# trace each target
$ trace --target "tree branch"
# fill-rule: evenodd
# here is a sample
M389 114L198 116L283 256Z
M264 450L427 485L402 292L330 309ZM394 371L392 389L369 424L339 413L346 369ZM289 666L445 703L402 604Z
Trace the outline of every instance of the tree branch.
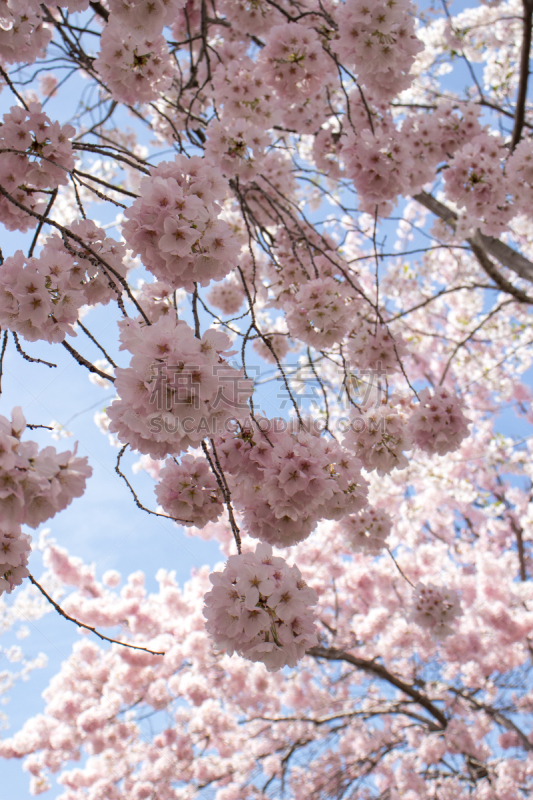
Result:
M472 240L471 248L479 263L486 273L496 284L500 290L512 295L520 302L528 304L533 304L533 299L523 291L515 287L501 275L487 255L484 249Z
M486 712L499 724L506 729L515 732L523 747L528 751L533 751L533 745L528 738L515 723L495 708L487 704L478 701L470 695L456 688L450 687L452 692L456 695L462 698L471 704L474 708L482 710Z
M309 656L335 661L344 661L365 672L375 676L387 682L409 696L430 713L440 724L442 730L446 729L448 721L444 713L427 698L411 685L406 683L389 672L386 668L374 661L367 660L356 657L344 651L333 648L313 647L306 651Z
M64 339L61 343L79 364L87 368L91 372L97 374L101 377L111 382L115 383L115 378L103 372L92 364L79 353L67 342Z
M51 362L46 361L38 358L34 358L28 355L22 348L19 341L17 333L15 331L11 331L15 342L15 346L19 354L27 361L31 363L41 363L50 367L51 368L57 367L57 365Z
M522 0L524 13L523 20L523 31L520 61L520 75L515 114L515 118L510 150L512 152L520 141L524 125L529 73L529 67L532 33L533 0Z
M90 0L89 4L93 11L107 22L109 18L109 13L99 1L95 0Z
M153 651L144 647L131 644L108 637L101 633L93 627L83 623L67 614L63 609L46 591L34 578L30 573L28 577L30 581L43 595L51 604L62 617L91 632L102 640L132 649L139 650L155 655L165 656L164 652Z
M510 269L522 278L533 283L533 263L509 246L497 239L484 235L478 230L473 238L466 240L470 245L480 247L490 254L504 266ZM427 192L423 191L413 196L414 199L445 222L454 228L457 218L457 214Z

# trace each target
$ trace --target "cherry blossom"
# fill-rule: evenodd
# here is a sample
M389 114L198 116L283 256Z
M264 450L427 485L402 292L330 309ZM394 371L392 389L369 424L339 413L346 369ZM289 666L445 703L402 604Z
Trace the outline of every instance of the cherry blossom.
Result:
M0 593L6 591L11 592L29 574L26 567L31 550L31 537L20 530L22 522L34 528L68 506L74 498L82 495L85 489L86 480L92 473L87 460L76 456L76 450L57 453L56 448L48 446L40 450L36 442L20 440L27 425L19 406L13 409L11 421L0 415L0 507L2 515L2 528L0 532Z
M326 278L309 281L302 286L286 305L288 307L286 319L291 336L299 339L316 348L330 347L333 343L341 341L345 336L349 328L354 309L349 303L350 299L345 287L339 284L332 278Z
M317 602L316 592L307 585L297 567L291 567L281 558L273 556L271 546L259 544L254 552L249 552L229 558L222 572L215 572L209 576L214 588L205 595L204 613L207 620L206 627L218 647L230 655L236 652L249 660L263 662L269 671L279 670L283 666L294 666L304 656L306 648L317 643L313 615L309 608Z
M332 45L343 61L350 65L354 65L363 84L386 99L409 87L412 79L409 74L415 55L422 49L422 45L416 37L412 18L409 14L411 3L407 0L392 3L381 0L370 5L363 0L349 0L337 8L338 37Z
M404 452L411 449L411 439L407 426L408 420L400 405L396 406L393 402L383 402L376 405L354 410L345 434L343 444L351 449L362 462L365 468L370 471L375 469L380 476L390 473L394 469L402 469L407 466L408 460Z
M128 218L122 228L127 242L143 259L157 278L168 283L175 288L183 287L192 292L194 281L206 286L212 280L220 280L234 268L240 248L226 223L218 219L217 203L224 198L226 186L222 175L196 156L189 159L178 155L173 162L163 162L146 178L141 181L142 197L134 202L125 214Z
M6 592L11 593L15 587L21 584L24 578L28 576L27 564L31 551L31 536L22 533L20 526L15 526L6 530L0 530L0 592Z
M321 518L338 519L363 508L366 502L367 484L359 470L360 462L334 442L313 434L304 432L294 434L286 430L282 420L260 419L258 432L244 430L242 434L231 438L225 437L220 446L221 464L231 477L235 504L242 512L247 531L252 536L275 546L289 546L307 538Z
M27 263L21 250L16 252L15 256L7 258L0 267L0 323L5 327L20 333L30 341L41 339L51 342L63 341L66 334L76 335L72 325L77 321L78 311L85 299L81 290L72 290L69 285L69 272L72 265L72 258L67 254L59 254L49 249L43 252L40 258L31 258Z
M209 522L217 519L222 512L222 496L212 472L206 459L196 459L189 455L184 455L179 463L169 458L159 474L159 482L155 490L158 501L166 512L185 525L194 525L201 528Z
M415 444L422 449L429 453L437 453L441 455L457 449L464 438L468 436L468 420L463 413L460 399L440 385L431 393L429 389L423 389L419 395L419 402L409 420L408 428Z
M0 174L3 186L22 206L40 214L46 209L46 196L38 191L68 183L68 172L74 168L74 156L70 140L75 133L75 127L54 122L43 112L40 103L34 102L25 109L15 105L4 115L0 132ZM7 229L24 231L36 225L37 221L5 198L0 197L0 219Z
M363 552L367 554L377 554L386 547L386 539L392 528L392 521L388 514L382 510L368 507L361 511L358 515L348 516L343 519L341 527L345 533L350 548L356 552Z
M435 638L442 638L454 632L450 624L461 612L458 595L455 591L430 584L424 585L418 584L415 590L415 596L412 607L411 616L414 622L421 627L428 629Z
M228 335L213 329L207 330L199 340L192 329L183 321L167 316L162 316L149 327L136 320L127 319L120 323L122 347L133 354L129 368L117 368L115 385L119 398L110 405L107 412L111 422L108 432L117 434L120 441L156 458L187 451L189 447L198 445L207 436L222 433L234 418L246 417L248 408L246 401L251 392L251 382L244 378L243 372L230 366L224 356L231 345Z
M173 75L172 63L165 39L161 34L150 35L143 26L140 36L138 31L132 32L121 24L114 14L101 35L101 50L95 62L95 68L106 83L113 97L117 100L125 103L148 102L155 99L159 92L169 88Z

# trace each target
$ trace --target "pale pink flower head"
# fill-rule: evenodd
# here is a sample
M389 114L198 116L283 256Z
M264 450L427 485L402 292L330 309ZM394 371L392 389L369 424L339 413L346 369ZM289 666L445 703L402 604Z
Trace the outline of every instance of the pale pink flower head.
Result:
M462 614L458 593L446 587L436 586L431 583L426 585L418 583L415 589L410 615L410 619L422 628L428 629L435 638L443 638L453 633L453 629L449 624Z
M419 393L420 402L415 406L414 411L409 420L408 427L409 432L415 445L430 454L444 455L458 449L462 441L469 435L468 426L470 421L463 413L463 404L460 398L443 386L438 386L431 392L426 388Z
M392 529L392 519L385 511L369 506L358 514L345 517L342 521L341 526L351 550L371 555L382 552L387 546L386 540Z
M205 595L204 615L207 619L206 627L216 645L230 655L235 652L251 661L262 661L269 671L276 671L285 666L293 667L304 655L306 649L318 643L311 606L317 603L317 595L303 580L297 567L290 567L282 558L272 556L272 548L260 543L254 552L246 552L240 555L230 556L222 572L216 572L209 576L214 588Z

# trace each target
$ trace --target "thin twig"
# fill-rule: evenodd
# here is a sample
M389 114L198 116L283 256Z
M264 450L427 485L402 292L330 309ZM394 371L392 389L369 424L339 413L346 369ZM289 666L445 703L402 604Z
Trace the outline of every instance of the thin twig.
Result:
M151 515L159 517L183 524L194 524L194 520L187 520L176 518L166 514L162 514L149 509L142 504L138 498L136 493L132 486L120 468L121 459L128 446L126 443L121 449L117 457L117 462L115 466L115 472L123 479L130 491L134 499L136 506L140 509Z
M114 639L103 634L93 627L81 622L73 617L67 614L64 610L46 591L34 578L30 573L28 576L30 581L43 595L61 616L74 623L79 627L86 629L94 634L102 640L128 648L143 651L153 655L164 656L165 652L154 651L144 647L138 646Z
M19 341L17 333L13 330L12 333L15 343L16 348L20 355L27 361L33 363L41 363L50 367L50 368L57 367L57 365L51 362L46 361L38 358L34 358L28 355L22 348Z
M61 343L79 364L87 368L91 372L97 374L101 377L113 383L115 382L115 378L103 372L92 364L79 353L67 342L64 339Z

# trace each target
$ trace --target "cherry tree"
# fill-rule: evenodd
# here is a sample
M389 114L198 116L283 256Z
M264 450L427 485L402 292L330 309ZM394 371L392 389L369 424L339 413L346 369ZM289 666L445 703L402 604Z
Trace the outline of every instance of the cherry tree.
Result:
M113 393L95 414L95 435L109 438L108 457L139 519L154 515L219 546L220 564L201 566L182 586L163 551L155 591L147 590L142 562L130 576L83 562L70 542L33 532L82 498L93 472L89 457L51 445L68 433L60 424L28 417L21 401L0 415L0 589L4 631L51 611L81 633L31 718L0 740L0 757L24 760L32 792L69 800L265 800L269 798L352 800L520 800L533 792L533 605L532 343L530 310L533 300L533 112L528 86L533 0L481 0L474 2L378 0L63 0L57 6L30 0L5 0L0 24L0 221L4 227L0 269L0 377L7 394L6 358L31 366L37 383L67 357L80 378ZM45 662L13 647L4 652L21 670L4 674L3 693ZM152 497L139 489L141 476L152 480Z

